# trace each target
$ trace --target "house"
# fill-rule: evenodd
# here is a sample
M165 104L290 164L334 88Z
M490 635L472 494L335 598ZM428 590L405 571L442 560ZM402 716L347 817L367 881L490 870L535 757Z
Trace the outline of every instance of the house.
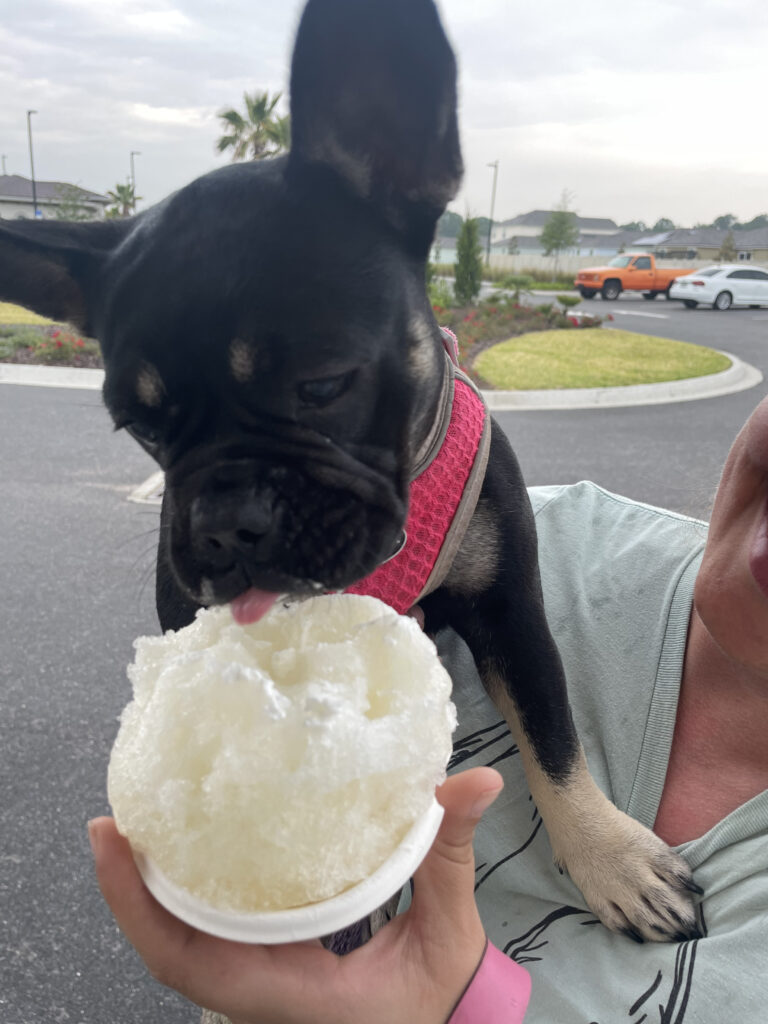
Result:
M457 238L449 236L439 236L434 239L430 252L429 260L433 263L438 264L455 264L457 257Z
M578 256L607 258L612 257L634 245L638 233L616 230L612 232L595 232L581 230L576 243L567 251L572 255ZM531 235L509 236L500 238L490 246L492 254L501 255L517 255L544 256L544 248L539 234Z
M692 260L718 262L721 247L731 233L738 260L764 264L768 263L768 228L759 228L751 230L703 228L685 229L680 228L654 236L640 237L632 246L637 249L652 252L661 259L688 259Z
M768 267L768 226L747 231L734 231L734 242L738 255L739 260L748 260Z
M35 181L35 189L39 216L43 219L57 219L57 211L75 204L94 219L103 219L106 208L112 203L108 197L67 183L46 181ZM0 175L0 219L32 218L34 216L32 180L18 175Z
M513 237L519 240L525 237L538 237L544 227L555 211L534 210L505 221L494 222L491 234L491 244ZM620 228L613 220L605 218L587 218L573 214L580 232L596 236L616 234Z
M536 210L505 221L494 223L491 234L491 253L497 255L516 255L543 256L543 247L541 243L541 233L554 211ZM633 236L620 230L614 221L608 218L588 218L572 214L579 232L579 238L576 244L569 252L578 256L613 256L623 248Z

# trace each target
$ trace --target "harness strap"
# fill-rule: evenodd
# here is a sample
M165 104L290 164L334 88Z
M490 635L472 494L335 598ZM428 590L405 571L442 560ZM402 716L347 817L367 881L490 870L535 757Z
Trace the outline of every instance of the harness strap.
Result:
M458 357L455 335L443 329L449 385L444 410L444 424L434 434L440 440L439 450L429 453L411 484L409 498L409 509L405 527L406 540L401 550L367 577L347 588L347 592L375 596L403 614L421 599L438 588L447 576L474 512L484 479L490 445L491 420L481 393L458 367Z

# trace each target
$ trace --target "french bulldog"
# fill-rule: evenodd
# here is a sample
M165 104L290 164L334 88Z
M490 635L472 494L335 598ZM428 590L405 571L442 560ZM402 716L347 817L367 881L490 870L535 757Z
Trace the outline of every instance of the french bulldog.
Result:
M462 173L456 106L456 64L432 0L308 0L298 29L291 70L292 145L288 155L216 169L134 218L91 223L17 221L0 225L0 297L68 322L100 341L105 364L104 400L116 427L129 432L166 472L157 564L157 608L163 629L184 627L200 606L233 601L243 619L257 618L279 596L342 590L374 572L402 543L411 485L445 399L446 347L425 291L425 267L438 219L458 189ZM638 939L660 940L697 935L690 869L662 841L610 803L591 779L570 713L563 667L544 615L533 516L517 460L501 428L491 423L487 469L471 517L439 586L420 600L428 633L449 625L463 637L475 657L483 682L512 730L556 857L606 926Z

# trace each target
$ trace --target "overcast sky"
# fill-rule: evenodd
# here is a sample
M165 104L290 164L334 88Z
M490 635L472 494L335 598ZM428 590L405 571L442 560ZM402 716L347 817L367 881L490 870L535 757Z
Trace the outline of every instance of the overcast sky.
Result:
M493 173L486 164L499 159L496 221L536 208L551 209L565 188L572 194L572 208L583 216L654 222L663 215L686 227L729 211L744 221L768 209L768 0L588 0L442 0L443 19L459 60L462 139L466 169L465 184L452 209L488 215ZM244 90L286 90L291 45L301 3L283 0L0 0L0 147L8 172L30 176L25 111L36 108L33 124L36 176L105 191L128 178L131 150L141 151L135 159L137 190L147 206L197 176L227 162L215 152L220 108L239 104Z

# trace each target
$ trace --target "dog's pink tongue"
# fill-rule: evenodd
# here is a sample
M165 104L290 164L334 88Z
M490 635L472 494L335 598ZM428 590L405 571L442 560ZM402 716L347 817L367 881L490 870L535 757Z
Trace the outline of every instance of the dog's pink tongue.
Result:
M251 588L231 601L232 614L236 622L241 625L248 625L261 619L275 603L280 595L276 593Z

